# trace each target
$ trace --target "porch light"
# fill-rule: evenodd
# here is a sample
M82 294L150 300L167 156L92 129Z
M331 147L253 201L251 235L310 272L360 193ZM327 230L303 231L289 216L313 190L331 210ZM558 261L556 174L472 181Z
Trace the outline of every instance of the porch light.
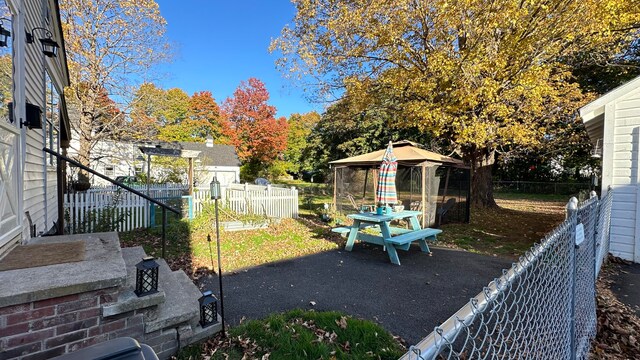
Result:
M202 297L199 299L200 311L200 325L204 328L218 322L217 315L217 300L210 290L209 290L202 293Z
M11 32L3 27L3 23L2 20L6 20L8 21L9 20L5 18L1 18L0 21L0 47L4 47L8 46L8 37L12 36L11 35Z
M46 37L39 39L41 43L43 52L46 56L51 57L56 57L59 46L57 42L52 39L53 35L50 31L45 28L37 27L32 30L32 33L26 32L26 42L30 44L34 42L33 32L36 30L43 30Z
M210 184L211 198L211 200L217 200L221 199L221 187L220 183L215 176L213 178Z
M157 292L158 284L158 270L159 266L153 257L149 256L142 258L142 261L136 264L136 285L135 294L139 297L149 295Z

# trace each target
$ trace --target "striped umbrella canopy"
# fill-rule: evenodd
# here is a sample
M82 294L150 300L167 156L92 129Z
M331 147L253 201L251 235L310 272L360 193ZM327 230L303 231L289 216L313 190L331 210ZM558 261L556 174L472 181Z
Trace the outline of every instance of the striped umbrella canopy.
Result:
M389 205L397 204L397 196L395 182L397 170L397 159L393 153L393 147L391 141L389 144L383 156L378 178L378 182L376 192L376 203L381 203Z

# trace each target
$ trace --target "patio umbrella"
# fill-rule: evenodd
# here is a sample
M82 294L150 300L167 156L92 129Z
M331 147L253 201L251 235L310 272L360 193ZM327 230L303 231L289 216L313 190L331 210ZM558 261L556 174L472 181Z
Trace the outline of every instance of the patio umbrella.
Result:
M380 203L388 205L392 205L397 203L397 196L395 182L397 170L397 159L393 153L393 147L391 141L389 144L383 156L380 168L376 193L376 203Z

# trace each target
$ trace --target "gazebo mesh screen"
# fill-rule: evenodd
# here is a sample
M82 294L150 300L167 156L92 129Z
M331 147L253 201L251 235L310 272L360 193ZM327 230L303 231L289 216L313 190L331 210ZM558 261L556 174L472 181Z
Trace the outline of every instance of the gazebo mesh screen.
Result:
M447 166L430 165L425 168L425 187L426 225L432 227L451 222L468 222L468 208L469 170ZM340 167L335 170L336 180L336 209L343 214L348 214L363 210L375 210L375 190L378 168ZM422 195L422 166L418 165L410 166L399 165L396 177L396 188L398 196L398 203L404 206L405 210L413 210L422 211L423 202Z

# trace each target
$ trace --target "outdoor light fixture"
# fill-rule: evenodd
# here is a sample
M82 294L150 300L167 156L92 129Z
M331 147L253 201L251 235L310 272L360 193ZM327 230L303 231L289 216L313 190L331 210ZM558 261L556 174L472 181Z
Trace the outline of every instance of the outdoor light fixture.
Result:
M211 198L211 200L217 200L221 199L221 187L220 183L215 176L213 178L210 184Z
M157 292L158 284L158 271L159 265L152 256L145 256L136 266L136 285L135 294L139 297L149 295Z
M33 33L37 30L43 30L46 37L39 39L42 45L42 50L45 55L49 57L56 57L59 46L60 47L58 43L52 39L53 35L50 31L45 28L40 27L36 27L30 32L32 33L26 32L26 42L30 44L34 42L34 38Z
M4 18L0 18L0 47L4 47L8 46L8 36L9 38L11 36L11 32L3 27L3 20L11 21L8 19Z
M38 129L42 129L42 109L38 106L30 103L26 103L25 106L26 111L25 116L25 120L20 122L20 126L26 126L29 130Z
M204 328L218 322L217 313L217 301L216 297L211 293L213 292L209 290L202 293L202 297L199 299L200 311L200 325Z

